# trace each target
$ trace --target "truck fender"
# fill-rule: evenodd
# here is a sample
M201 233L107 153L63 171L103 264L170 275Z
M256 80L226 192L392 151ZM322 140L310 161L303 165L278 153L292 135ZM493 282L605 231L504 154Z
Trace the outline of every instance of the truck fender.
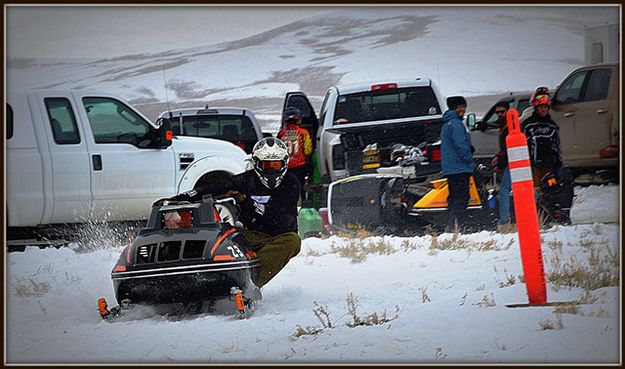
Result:
M213 173L220 175L230 176L241 173L245 170L245 164L231 159L227 157L219 156L207 156L196 161L189 166L185 171L177 187L177 193L181 193L193 189L198 181L204 176Z

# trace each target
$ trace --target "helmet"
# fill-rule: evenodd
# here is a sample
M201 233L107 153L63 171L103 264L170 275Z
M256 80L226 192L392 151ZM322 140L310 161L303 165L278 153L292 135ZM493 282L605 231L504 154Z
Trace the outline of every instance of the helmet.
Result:
M294 107L289 107L284 111L283 116L283 122L286 124L290 123L301 124L301 114L300 110Z
M255 144L252 154L253 168L259 179L267 188L274 189L280 185L287 171L288 167L289 155L288 150L284 142L276 138L270 137L262 139Z
M532 95L530 100L533 106L536 107L542 105L544 105L551 106L551 102L549 90L547 87L538 87L534 93Z

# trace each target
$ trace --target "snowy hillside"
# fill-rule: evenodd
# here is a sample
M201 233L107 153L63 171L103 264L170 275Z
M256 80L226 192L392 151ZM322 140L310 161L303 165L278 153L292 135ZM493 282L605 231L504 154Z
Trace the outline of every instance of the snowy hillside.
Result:
M324 15L302 20L241 40L202 47L180 48L161 53L139 54L107 59L54 60L8 59L8 90L29 87L64 89L97 89L117 93L135 103L152 119L167 107L166 100L173 106L234 105L249 108L261 115L265 123L271 122L279 113L285 92L299 89L312 96L318 105L327 88L333 85L374 80L383 81L420 76L429 77L436 81L444 95L461 94L469 96L528 90L540 85L554 86L571 70L583 64L584 52L583 27L617 17L616 8L560 7L390 7L381 8L361 7L357 8L337 8L332 16Z
M111 324L100 319L95 306L98 296L114 301L110 272L123 246L111 242L106 232L85 241L98 249L86 252L69 248L40 250L33 247L7 255L7 296L6 360L10 363L341 363L616 363L620 362L620 245L618 185L577 188L571 227L555 227L541 233L549 302L580 301L579 305L552 307L508 308L507 304L528 303L516 234L483 232L460 236L455 240L448 234L409 238L387 237L305 239L300 254L263 290L264 302L252 317L243 321L225 313L234 309L233 303L223 305L222 313L172 317L151 315L145 310L141 318ZM353 324L359 320L370 324Z

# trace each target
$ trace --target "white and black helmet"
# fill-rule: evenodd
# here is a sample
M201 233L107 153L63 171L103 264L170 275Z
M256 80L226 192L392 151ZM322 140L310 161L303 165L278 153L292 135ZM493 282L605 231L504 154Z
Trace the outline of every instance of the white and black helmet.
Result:
M270 137L262 139L255 144L252 155L254 170L262 183L269 189L274 189L280 185L287 171L288 167L289 155L288 150L284 142L276 138Z

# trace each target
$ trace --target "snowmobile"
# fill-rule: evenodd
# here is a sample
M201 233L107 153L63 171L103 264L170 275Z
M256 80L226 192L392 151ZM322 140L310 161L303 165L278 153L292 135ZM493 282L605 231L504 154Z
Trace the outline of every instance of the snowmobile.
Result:
M354 230L363 228L370 231L381 233L415 233L422 234L429 229L443 230L447 222L447 203L448 189L447 180L441 177L441 172L433 173L430 162L419 145L416 150L412 148L397 148L398 156L397 167L379 169L377 174L368 174L349 177L334 182L329 186L328 197L328 219L333 228L341 230ZM498 211L497 207L496 174L484 165L479 164L469 181L469 191L470 197L467 209L467 230L492 230L496 228ZM541 221L547 224L553 223L570 224L568 216L573 198L573 181L568 170L563 169L560 174L549 176L546 180L552 185L543 184L537 207ZM427 184L422 183L424 175L428 176ZM511 199L511 214L514 214L513 203Z
M421 235L427 228L443 229L447 222L447 203L448 187L446 178L433 179L429 185L413 183L402 175L386 173L382 174L368 174L350 177L334 182L330 185L328 196L328 219L334 228L346 230L363 228L372 232L399 234L416 232ZM488 174L475 174L469 179L470 193L469 207L467 207L470 226L483 229L494 229L496 225L496 210L489 205L487 200L495 195L494 190L490 188L482 177Z
M496 192L493 185L496 179L490 169L483 165L478 165L475 171L469 178L469 200L467 208L467 227L472 230L479 229L491 230L495 228L497 223L497 215L495 201ZM416 194L405 190L403 208L407 216L414 217L422 225L443 229L447 222L447 215L449 187L446 178L442 178L430 182L432 187L425 195Z
M248 242L239 230L223 220L216 209L215 202L211 196L205 196L201 203L177 202L162 199L154 203L146 227L140 230L134 242L123 250L111 273L115 295L119 306L110 309L104 297L97 302L101 318L110 320L123 314L125 309L137 305L152 305L178 303L195 305L221 299L234 300L239 317L249 316L253 307L262 297L255 283L260 263L255 252L250 249Z

